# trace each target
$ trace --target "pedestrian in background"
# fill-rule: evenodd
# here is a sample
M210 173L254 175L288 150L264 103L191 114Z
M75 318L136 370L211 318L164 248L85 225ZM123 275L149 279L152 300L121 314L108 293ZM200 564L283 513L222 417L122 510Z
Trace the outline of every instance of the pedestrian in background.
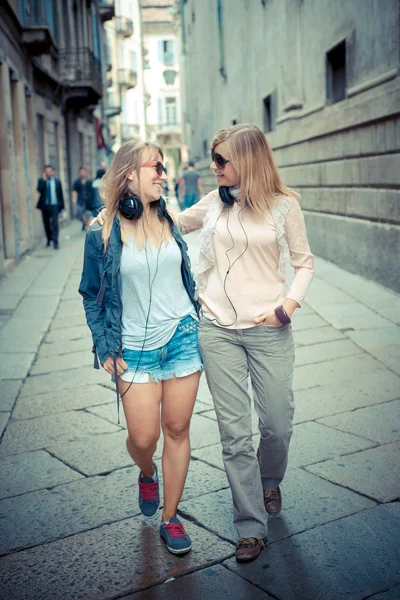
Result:
M91 198L90 203L86 208L91 212L93 216L97 216L98 212L104 205L100 196L99 190L101 183L101 181L106 172L104 168L99 168L96 173L96 178L92 182Z
M151 517L157 514L160 501L158 472L153 459L162 426L164 437L162 459L164 498L160 534L171 553L182 554L191 550L191 541L176 515L186 478L190 460L189 427L198 388L202 364L198 348L198 305L194 298L194 287L186 245L172 219L161 195L162 184L166 179L162 150L154 144L127 142L121 146L103 180L102 191L107 210L103 228L90 228L86 237L83 272L79 291L83 297L87 321L93 336L94 350L105 370L115 376L118 396L120 390L128 428L127 450L139 469L139 508L144 516Z
M88 176L88 172L86 168L82 166L79 170L79 176L73 184L72 191L72 202L75 209L75 217L83 222L82 229L84 229L83 214L91 200L92 192L92 183Z
M278 515L281 509L280 484L286 472L294 409L292 385L294 362L294 348L291 324L292 313L301 305L313 276L313 256L310 251L303 216L294 192L283 184L263 131L252 125L235 125L220 131L212 141L212 167L220 187L178 216L182 233L186 234L201 228L197 284L202 313L199 329L199 344L209 388L213 398L220 432L224 465L233 497L234 523L240 535L240 541L235 552L238 562L256 559L263 549L267 533L267 515ZM260 443L256 454L253 447L251 416L251 400L247 384L249 373L253 389L254 405L259 419ZM295 276L289 290L286 285L284 248L288 246Z
M180 178L175 178L174 181L174 189L176 200L178 205L181 210L183 209L183 203L182 205L179 196L179 194Z
M183 203L185 209L190 207L198 202L200 198L200 193L202 197L204 195L204 191L200 176L198 172L194 170L194 162L190 161L187 168L182 175L180 182L180 187L179 191L183 198L184 199Z
M53 166L48 164L44 166L42 177L38 180L37 189L40 195L37 204L36 208L42 211L42 215L44 227L47 239L47 247L51 246L51 241L53 241L54 249L58 249L59 245L58 237L59 235L59 214L64 208L64 202L61 182L53 176L55 172Z

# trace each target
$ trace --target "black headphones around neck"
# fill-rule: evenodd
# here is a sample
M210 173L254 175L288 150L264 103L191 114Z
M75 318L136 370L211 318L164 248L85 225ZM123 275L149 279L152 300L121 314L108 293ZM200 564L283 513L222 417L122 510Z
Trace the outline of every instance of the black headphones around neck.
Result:
M142 216L144 208L141 200L136 196L132 195L122 198L119 202L118 208L120 212L126 219L131 220L138 220ZM166 203L164 199L160 196L159 200L154 203L157 205L157 212L159 217L166 217L167 211Z
M230 188L227 186L220 186L218 189L220 198L224 205L229 206L227 207L232 207L235 201L235 199L231 193L229 191Z

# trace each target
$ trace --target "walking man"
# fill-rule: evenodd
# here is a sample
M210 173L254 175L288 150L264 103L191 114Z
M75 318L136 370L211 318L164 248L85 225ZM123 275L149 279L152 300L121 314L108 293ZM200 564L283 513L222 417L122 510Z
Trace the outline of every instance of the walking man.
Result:
M90 179L88 179L88 173L86 169L82 166L79 170L79 178L75 180L72 189L72 201L75 208L75 215L79 220L83 220L83 214L88 206L91 202L92 192L92 183ZM84 230L84 224L82 228Z
M37 190L40 194L36 208L42 211L42 215L44 227L47 239L47 246L48 248L53 240L54 249L58 249L59 245L58 241L59 227L58 219L60 213L64 208L64 203L62 187L60 181L54 177L54 168L50 165L45 165L42 176L38 181Z
M183 193L184 203L184 209L189 208L198 202L200 198L200 193L203 198L204 194L204 191L200 176L198 172L194 170L194 162L190 161L187 169L182 175L180 182L180 186L179 190L182 195Z

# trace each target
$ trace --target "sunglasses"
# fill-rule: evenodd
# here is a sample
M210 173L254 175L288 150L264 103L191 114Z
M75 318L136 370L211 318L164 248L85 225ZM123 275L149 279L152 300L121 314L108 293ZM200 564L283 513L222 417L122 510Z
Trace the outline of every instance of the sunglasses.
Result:
M157 174L160 178L164 172L167 176L167 170L164 166L160 161L148 161L150 162L145 162L140 165L142 167L155 167L156 169Z
M212 149L211 150L211 156L212 160L215 164L218 169L223 170L226 166L226 164L233 162L229 159L225 159L221 154L217 153Z

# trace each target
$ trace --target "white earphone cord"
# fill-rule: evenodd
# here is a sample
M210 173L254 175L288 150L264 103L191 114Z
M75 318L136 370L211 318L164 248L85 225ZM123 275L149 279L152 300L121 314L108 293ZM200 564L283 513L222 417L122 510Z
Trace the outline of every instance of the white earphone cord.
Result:
M144 338L137 365L131 381L127 389L120 396L121 400L128 391L133 383L138 370L144 349L146 341L147 334L147 330L151 307L152 297L152 291L155 279L158 272L159 264L159 260L164 233L165 220L164 219L162 230L161 240L157 255L156 266L154 274L152 281L151 280L151 275L147 252L147 238L145 238L144 243L145 250L146 260L148 271L149 295L149 305L145 325L145 333ZM142 221L144 235L145 235L144 226Z
M242 207L238 214L238 219L246 239L246 244L245 248L241 254L231 264L228 254L235 246L234 242L233 237L229 228L229 219L230 209L228 210L227 223L227 229L231 239L233 245L228 249L225 252L228 262L228 269L225 275L223 286L224 292L235 314L235 318L233 322L229 324L221 324L217 318L209 319L203 313L203 317L207 320L211 322L216 322L219 326L224 327L229 327L235 324L237 320L238 316L237 312L232 302L227 293L226 288L226 284L227 278L230 272L234 265L244 254L248 248L248 237L245 230L241 220L240 215L247 205L246 205Z

